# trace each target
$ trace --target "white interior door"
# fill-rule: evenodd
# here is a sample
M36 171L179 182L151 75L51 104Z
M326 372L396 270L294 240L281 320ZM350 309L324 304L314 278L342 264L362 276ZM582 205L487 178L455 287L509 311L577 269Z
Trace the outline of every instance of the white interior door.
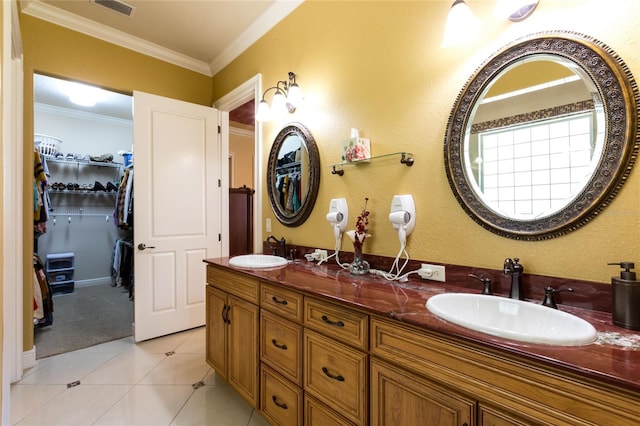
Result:
M134 337L136 342L204 325L205 321L205 301L206 269L202 259L222 256L220 243L222 190L218 184L221 168L220 144L218 134L217 111L211 108L134 91L134 240L135 248L134 274Z

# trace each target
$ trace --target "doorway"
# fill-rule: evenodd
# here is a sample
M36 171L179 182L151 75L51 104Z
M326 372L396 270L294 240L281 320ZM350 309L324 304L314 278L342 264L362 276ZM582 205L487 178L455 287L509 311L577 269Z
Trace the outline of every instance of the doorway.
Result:
M121 252L115 250L132 239L132 227L121 224L115 212L119 186L127 166L132 160L133 139L132 96L99 90L100 97L92 107L89 99L80 99L81 105L73 103L68 91L73 88L75 83L44 75L34 74L34 148L39 151L46 173L48 185L44 194L42 221L34 229L34 261L47 279L52 293L52 312L41 312L35 320L34 338L37 359L82 348L132 335L133 309L131 286ZM81 85L79 95L89 95L95 88ZM46 299L41 304L47 306Z

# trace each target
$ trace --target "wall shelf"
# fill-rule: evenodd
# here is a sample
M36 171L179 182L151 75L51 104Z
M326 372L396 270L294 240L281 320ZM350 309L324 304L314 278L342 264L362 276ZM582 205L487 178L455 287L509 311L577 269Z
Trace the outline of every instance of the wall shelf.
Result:
M336 175L343 176L344 174L344 167L349 166L356 165L364 163L369 163L376 160L392 157L400 157L400 163L410 167L414 164L414 159L412 153L404 152L396 152L372 157L368 159L346 162L337 163L331 165L332 171L331 173Z

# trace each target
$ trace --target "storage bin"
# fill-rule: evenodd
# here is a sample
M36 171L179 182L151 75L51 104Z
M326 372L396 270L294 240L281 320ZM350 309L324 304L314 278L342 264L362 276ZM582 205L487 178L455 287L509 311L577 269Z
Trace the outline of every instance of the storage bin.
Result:
M74 253L59 253L55 254L48 254L46 258L46 271L49 272L64 269L74 268Z
M58 294L64 294L73 293L75 285L74 281L61 281L63 282L50 283L51 291L53 295Z
M74 268L70 268L66 269L62 269L51 271L47 271L48 280L50 284L54 284L59 282L68 281L72 281L74 278Z

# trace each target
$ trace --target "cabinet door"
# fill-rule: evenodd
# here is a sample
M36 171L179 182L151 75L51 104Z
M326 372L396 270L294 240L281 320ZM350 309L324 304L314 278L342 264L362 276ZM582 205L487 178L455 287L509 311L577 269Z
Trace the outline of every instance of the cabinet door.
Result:
M258 403L258 393L259 353L258 349L259 339L259 307L233 296L229 295L228 300L228 361L228 381L233 388L256 408Z
M474 414L476 407L475 401L439 386L420 376L406 372L395 366L372 358L371 363L371 425L402 426L470 426L475 424Z
M366 425L368 416L368 359L367 354L316 333L305 329L304 334L304 370L303 379L305 392L310 394L354 423L360 425Z
M269 365L285 377L293 382L298 386L302 386L302 326L283 319L275 315L263 310L261 313L260 324L261 346L260 344L261 361Z
M206 361L216 372L219 376L226 380L227 378L227 328L226 324L227 294L207 284L206 289Z
M261 372L261 391L260 395L261 400L260 409L263 415L268 419L270 424L281 426L302 426L303 410L303 392L301 388L293 384L271 369L262 363Z

